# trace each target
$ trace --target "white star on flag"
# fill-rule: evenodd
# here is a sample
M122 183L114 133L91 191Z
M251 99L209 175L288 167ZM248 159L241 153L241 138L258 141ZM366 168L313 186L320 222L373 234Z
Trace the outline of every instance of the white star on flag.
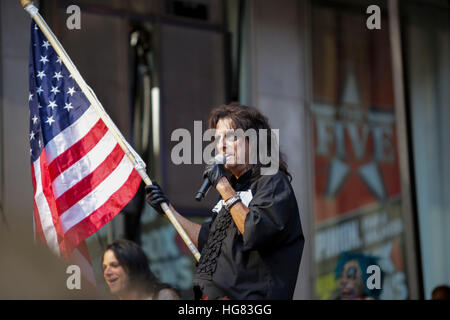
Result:
M29 93L29 101L33 100L32 99L33 94L31 93Z
M49 62L49 59L48 61L47 56L41 56L40 62L41 62L45 65L46 62Z
M44 47L45 47L47 50L50 45L49 41L44 41L42 45Z
M36 134L32 131L30 134L30 141L34 139L35 135Z
M72 96L75 92L74 87L73 87L69 88L69 89L67 93L68 94L70 94Z
M55 76L54 74L53 78L57 78L57 80L58 80L63 77L61 74L61 72L55 72Z
M43 91L42 86L40 86L38 87L36 92L40 95Z
M54 101L50 101L48 107L52 108L52 110L53 112L53 108L56 108L57 106L56 102L55 104L55 99Z
M53 116L49 116L51 117L47 117L47 119L46 123L47 123L51 126L53 122L55 122L55 120L53 118Z
M62 62L59 56L56 61L56 63L62 64Z
M51 92L55 94L59 92L60 92L60 91L57 86L55 87L52 86Z
M36 125L36 123L38 119L35 114L32 119L34 125L35 123Z
M37 77L39 77L42 81L42 78L46 76L46 75L43 70L42 71L38 71L38 73Z
M71 103L65 103L65 105L64 109L67 109L65 110L70 111L70 109L73 109L73 105L72 107Z

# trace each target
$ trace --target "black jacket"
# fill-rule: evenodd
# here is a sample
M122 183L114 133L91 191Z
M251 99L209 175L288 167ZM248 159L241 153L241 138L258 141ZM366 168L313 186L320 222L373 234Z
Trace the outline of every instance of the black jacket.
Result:
M244 225L245 229L243 236L238 230L229 212L225 209L223 200L219 201L212 211L212 220L202 225L199 235L198 245L201 256L194 278L194 291L197 297L216 299L220 297L227 297L231 299L292 299L295 287L304 244L304 240L296 198L287 178L281 171L274 175L261 176L255 181L251 181L251 171L247 171L239 179L231 178L230 182L234 189L240 194L242 201L249 209Z

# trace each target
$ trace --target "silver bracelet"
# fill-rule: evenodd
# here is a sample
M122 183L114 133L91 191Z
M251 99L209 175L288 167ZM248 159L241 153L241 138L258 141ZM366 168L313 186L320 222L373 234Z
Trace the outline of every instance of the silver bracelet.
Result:
M228 211L230 211L233 206L237 203L242 201L239 195L236 195L227 200L225 205L225 209Z

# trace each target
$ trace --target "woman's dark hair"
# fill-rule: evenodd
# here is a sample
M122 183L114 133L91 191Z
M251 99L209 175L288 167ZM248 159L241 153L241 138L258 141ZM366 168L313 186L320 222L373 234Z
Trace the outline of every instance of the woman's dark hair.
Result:
M142 248L132 241L123 239L121 240L117 240L106 247L105 251L112 250L116 258L120 264L127 272L131 286L139 289L150 294L156 294L160 289L160 284L155 275L151 272L148 260ZM102 258L102 265L103 263L103 256Z
M267 118L257 109L253 107L242 105L237 102L233 102L233 103L226 105L225 104L215 108L210 112L208 123L208 127L211 129L215 129L219 120L228 118L232 121L235 130L242 129L244 132L250 129L254 129L257 133L257 138L258 146L259 148L259 130L264 129L268 131L267 150L271 152L272 134L273 134ZM264 165L260 162L259 153L258 151L257 164L252 164L252 180L256 180L261 174L261 167L268 167L271 163ZM278 156L279 160L278 166L280 171L284 173L291 182L292 176L288 171L287 164L285 160L284 154L280 152Z

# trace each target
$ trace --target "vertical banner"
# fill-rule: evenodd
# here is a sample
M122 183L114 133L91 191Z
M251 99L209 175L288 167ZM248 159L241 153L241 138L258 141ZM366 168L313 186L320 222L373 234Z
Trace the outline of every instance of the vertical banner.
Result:
M314 171L315 271L315 297L319 299L407 299L408 295L404 253L401 187L396 135L396 129L387 19L382 19L382 29L374 31L367 29L365 11L347 11L334 7L313 6L313 103L311 109L313 125Z

